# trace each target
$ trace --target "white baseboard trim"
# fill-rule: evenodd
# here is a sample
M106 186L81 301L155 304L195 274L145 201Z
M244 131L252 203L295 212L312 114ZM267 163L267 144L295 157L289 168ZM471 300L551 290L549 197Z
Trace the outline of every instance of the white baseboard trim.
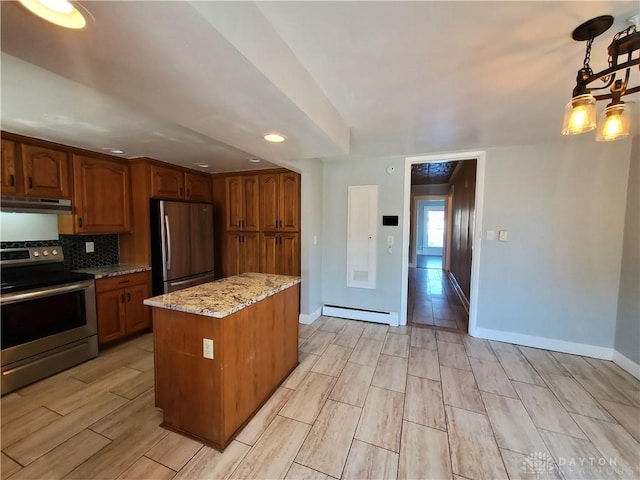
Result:
M613 356L613 362L632 375L636 378L640 380L640 365L636 363L621 353L614 349Z
M302 314L302 312L299 316L299 323L308 325L309 324L313 323L316 319L320 317L322 313L322 307L317 307L319 308L310 314Z
M386 324L392 326L399 326L399 317L398 312L379 312L339 306L325 305L322 309L322 315L356 320L360 320Z
M483 328L476 328L469 332L470 335L476 337L543 349L608 360L614 359L614 350L610 348L585 344L577 343L554 339Z

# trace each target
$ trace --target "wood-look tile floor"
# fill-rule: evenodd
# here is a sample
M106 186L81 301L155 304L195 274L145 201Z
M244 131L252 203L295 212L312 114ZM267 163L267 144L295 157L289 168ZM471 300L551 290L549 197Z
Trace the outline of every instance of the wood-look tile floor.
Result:
M147 334L104 352L100 357L1 398L2 479L190 479L268 479L366 479L491 479L498 478L525 479L640 478L640 383L611 362L472 338L464 334L418 327L396 327L323 317L311 325L300 325L300 365L222 454L193 440L160 428L161 412L154 408L152 336Z
M408 324L419 326L430 325L464 332L468 331L468 315L447 276L446 272L439 268L410 268L409 272L408 285Z

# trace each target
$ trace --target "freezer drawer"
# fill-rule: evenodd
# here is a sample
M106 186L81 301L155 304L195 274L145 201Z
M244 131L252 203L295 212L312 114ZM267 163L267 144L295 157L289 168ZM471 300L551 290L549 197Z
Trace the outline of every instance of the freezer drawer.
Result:
M215 280L214 272L209 272L203 275L202 275L164 282L164 293L168 293L179 290L198 285L205 283L211 282Z

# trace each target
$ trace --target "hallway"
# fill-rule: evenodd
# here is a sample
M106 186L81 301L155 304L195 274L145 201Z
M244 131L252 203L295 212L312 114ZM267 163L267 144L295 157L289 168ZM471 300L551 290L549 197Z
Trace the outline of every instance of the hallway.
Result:
M436 326L466 332L468 328L468 315L448 279L445 271L439 268L409 268L408 295L408 324L416 326Z

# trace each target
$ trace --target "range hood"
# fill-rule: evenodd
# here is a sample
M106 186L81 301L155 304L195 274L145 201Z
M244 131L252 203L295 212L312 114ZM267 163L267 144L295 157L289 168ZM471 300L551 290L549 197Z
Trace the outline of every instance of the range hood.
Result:
M0 210L4 212L33 213L68 214L72 213L71 199L58 199L40 198L22 197L2 196L0 199Z

